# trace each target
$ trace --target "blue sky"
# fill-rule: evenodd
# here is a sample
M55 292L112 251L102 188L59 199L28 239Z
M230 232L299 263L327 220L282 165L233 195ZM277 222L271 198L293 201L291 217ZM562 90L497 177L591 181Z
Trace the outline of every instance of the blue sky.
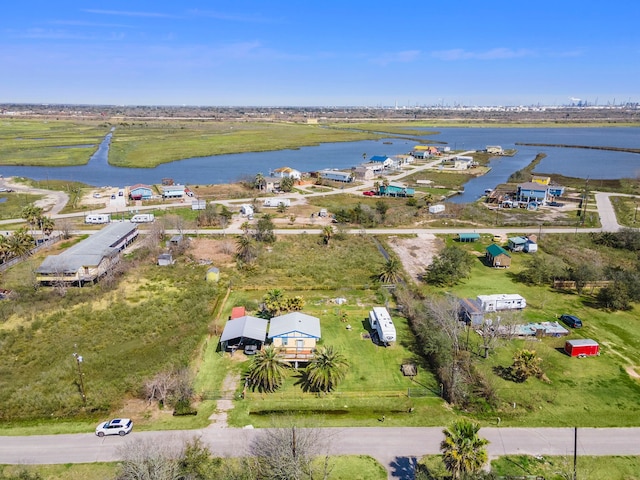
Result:
M0 102L153 105L275 106L388 106L457 105L559 105L571 103L571 98L600 104L640 101L640 2L615 0L599 3L569 0L525 2L514 0L405 1L393 2L349 0L316 2L275 0L267 1L157 1L24 0L4 3L0 20Z

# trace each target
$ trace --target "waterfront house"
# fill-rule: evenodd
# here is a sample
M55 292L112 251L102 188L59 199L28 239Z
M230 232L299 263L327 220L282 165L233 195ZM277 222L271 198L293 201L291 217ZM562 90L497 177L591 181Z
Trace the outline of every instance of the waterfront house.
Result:
M276 169L272 172L272 176L274 177L287 178L291 178L295 180L300 180L302 175L300 171L297 170L290 167L283 167Z
M330 180L348 183L352 181L353 177L352 176L352 171L346 172L334 169L325 169L318 172L320 177L320 178Z
M381 184L378 190L380 195L386 196L401 197L411 197L415 194L415 190L398 183L392 182L387 185Z
M377 163L381 164L384 168L391 168L394 164L394 160L389 157L385 155L381 156L375 155L377 156L373 156L369 159L369 163Z
M133 200L148 200L152 198L153 194L152 187L142 184L137 184L129 188L129 197Z
M162 191L162 197L165 199L169 199L182 198L185 193L185 185L171 185L161 187Z

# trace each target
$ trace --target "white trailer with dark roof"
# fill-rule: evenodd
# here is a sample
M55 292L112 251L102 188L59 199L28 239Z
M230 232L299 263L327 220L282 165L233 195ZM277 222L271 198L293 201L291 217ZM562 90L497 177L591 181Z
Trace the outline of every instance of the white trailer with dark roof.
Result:
M385 307L374 307L369 313L369 322L372 329L376 331L380 342L387 344L396 340L396 330L392 319L388 311Z

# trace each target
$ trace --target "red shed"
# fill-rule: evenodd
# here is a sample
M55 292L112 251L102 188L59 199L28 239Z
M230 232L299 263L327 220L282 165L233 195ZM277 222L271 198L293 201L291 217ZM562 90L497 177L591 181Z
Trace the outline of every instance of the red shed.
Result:
M232 320L235 319L240 318L246 315L246 310L244 306L237 306L232 308L230 319Z
M599 344L595 341L591 339L574 339L572 340L567 340L565 344L565 351L569 356L574 357L582 357L599 355Z

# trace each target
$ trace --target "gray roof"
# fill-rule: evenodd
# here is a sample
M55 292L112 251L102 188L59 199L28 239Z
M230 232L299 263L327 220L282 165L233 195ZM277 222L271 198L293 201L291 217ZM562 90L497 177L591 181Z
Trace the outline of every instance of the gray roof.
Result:
M99 265L103 258L111 256L115 254L119 251L119 243L126 237L132 234L136 234L137 229L137 225L126 222L119 222L110 224L81 242L75 245L58 255L52 255L47 257L38 268L35 272L44 274L49 273L71 273L76 272L83 267L91 267Z
M220 339L221 342L223 342L238 338L248 338L264 342L266 339L268 320L247 315L239 318L227 321Z
M286 335L294 332L298 332L317 339L321 338L320 320L316 317L298 312L292 312L287 314L271 318L268 337L271 338Z

